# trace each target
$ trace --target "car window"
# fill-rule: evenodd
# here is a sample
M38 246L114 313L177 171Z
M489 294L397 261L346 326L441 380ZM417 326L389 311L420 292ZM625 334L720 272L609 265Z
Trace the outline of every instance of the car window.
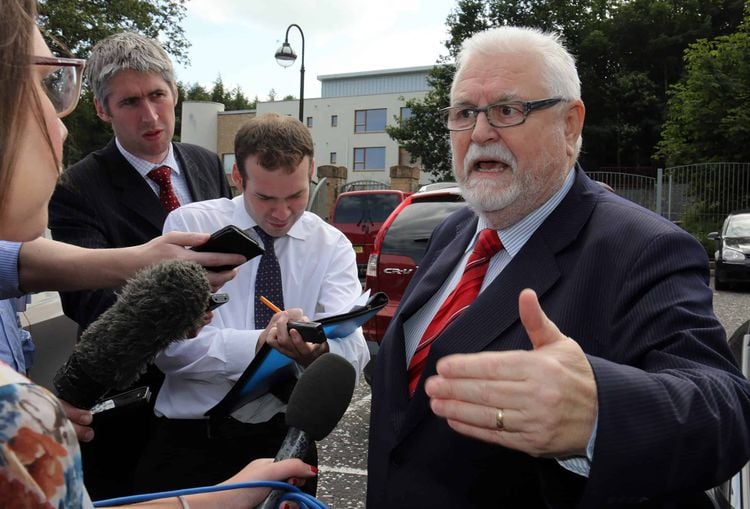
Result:
M348 196L338 201L334 214L334 223L356 223L362 220L374 222L384 222L385 220L401 201L401 195L393 193L383 193L381 194L372 194L354 195Z
M416 265L420 263L433 230L439 224L452 212L465 206L464 201L452 202L440 201L438 202L415 202L404 208L395 219L388 230L382 242L381 253L402 255L410 257Z
M737 215L729 218L725 236L728 237L750 237L750 215Z

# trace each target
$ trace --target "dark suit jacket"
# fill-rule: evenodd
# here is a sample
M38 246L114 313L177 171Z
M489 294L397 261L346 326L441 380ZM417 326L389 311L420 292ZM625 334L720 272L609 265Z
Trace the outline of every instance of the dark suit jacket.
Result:
M50 202L50 227L54 239L88 248L106 248L125 247L142 244L160 235L166 215L157 196L147 183L119 152L113 139L106 147L90 154L64 172ZM179 163L194 201L232 196L221 163L215 153L194 145L174 143L175 156ZM75 320L83 330L115 301L114 289L61 293L65 314Z
M573 188L500 275L433 345L414 399L408 400L403 324L435 293L459 260L475 230L477 219L467 208L454 214L435 230L421 265L415 274L386 333L377 358L372 395L368 480L368 508L436 508L689 507L702 496L698 493L730 477L750 455L747 419L750 415L750 391L727 347L724 331L713 313L706 253L693 238L673 224L601 188L578 169ZM464 437L431 412L423 387L425 378L434 374L437 359L453 353L532 348L519 319L517 298L522 288L535 289L544 310L565 334L579 342L593 367L598 389L598 423L593 462L588 480L564 469L553 459L542 459Z

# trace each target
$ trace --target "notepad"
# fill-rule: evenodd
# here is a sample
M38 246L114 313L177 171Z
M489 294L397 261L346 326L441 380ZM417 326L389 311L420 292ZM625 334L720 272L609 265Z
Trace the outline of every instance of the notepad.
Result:
M264 344L232 388L220 402L206 412L207 417L221 417L229 414L253 400L269 392L273 386L291 378L296 375L295 363L291 358ZM354 306L349 312L317 320L322 325L328 339L336 339L348 336L370 319L389 302L386 293L379 292L369 297L369 289L357 301Z

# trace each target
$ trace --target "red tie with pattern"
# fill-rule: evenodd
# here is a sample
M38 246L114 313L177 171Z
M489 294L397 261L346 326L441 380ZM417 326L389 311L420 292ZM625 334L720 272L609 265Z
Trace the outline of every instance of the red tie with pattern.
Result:
M477 297L492 256L503 248L496 230L487 228L481 231L475 247L466 264L462 277L455 288L444 301L425 331L410 362L408 369L408 388L410 398L414 394L432 343L438 338L444 329L468 307Z
M175 193L171 183L171 168L167 166L162 166L151 171L146 175L159 185L159 199L163 208L167 213L181 206Z

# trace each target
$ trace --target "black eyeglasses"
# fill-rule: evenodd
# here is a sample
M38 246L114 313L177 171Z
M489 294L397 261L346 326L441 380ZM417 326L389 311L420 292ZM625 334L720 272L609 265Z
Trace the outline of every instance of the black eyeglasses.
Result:
M79 100L82 83L84 66L86 61L82 59L53 57L31 56L30 64L50 67L42 82L46 93L53 105L58 117L62 118L74 110Z
M483 112L486 114L488 123L493 127L498 128L516 126L524 123L527 117L532 111L549 108L564 100L560 97L525 102L521 101L515 101L492 104L482 108L458 106L444 108L439 111L448 130L453 131L471 130L475 127L479 113Z

